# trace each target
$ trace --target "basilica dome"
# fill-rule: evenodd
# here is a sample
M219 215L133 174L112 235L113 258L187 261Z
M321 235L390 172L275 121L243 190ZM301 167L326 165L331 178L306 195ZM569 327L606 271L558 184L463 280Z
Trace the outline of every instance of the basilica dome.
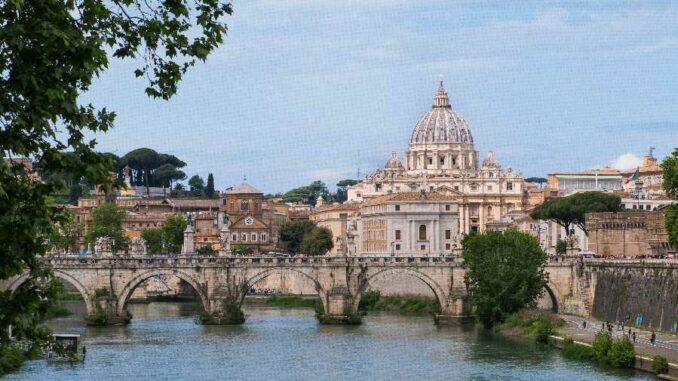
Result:
M439 143L473 143L473 139L469 128L463 117L451 109L448 96L441 81L437 92L434 98L434 102L432 107L427 113L422 116L416 124L411 135L410 144Z

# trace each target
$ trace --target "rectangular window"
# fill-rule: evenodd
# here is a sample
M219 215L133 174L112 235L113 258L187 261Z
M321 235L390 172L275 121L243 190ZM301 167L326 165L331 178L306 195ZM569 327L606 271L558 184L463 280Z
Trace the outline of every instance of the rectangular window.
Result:
M401 230L395 230L395 238L396 240L400 240L401 238Z
M507 191L509 191L513 190L513 184L512 182L508 182L507 184L506 182L506 187Z
M395 209L396 211L400 211L400 205L395 205Z
M445 205L445 209L446 211L450 211L451 207L450 205Z
M261 241L265 242L267 240L267 236L266 233L262 233L261 236Z
M440 165L441 167L444 166L445 162L445 160L446 159L442 158L440 160Z
M401 245L400 244L396 244L395 246L395 250L399 250L401 249Z
M449 239L447 240L451 239L451 230L445 230L445 239Z
M247 235L246 233L242 233L241 236L241 241L243 242L247 242Z
M426 250L426 245L421 245L420 248L422 251Z
M232 237L231 238L233 242L237 241L237 234L232 234Z
M252 233L251 236L251 238L252 242L256 242L258 237L257 238L257 234L256 233Z
M488 191L493 191L493 187L491 185L489 186L488 187Z
M451 244L450 243L446 243L445 245L445 249L448 250L452 249L451 248Z

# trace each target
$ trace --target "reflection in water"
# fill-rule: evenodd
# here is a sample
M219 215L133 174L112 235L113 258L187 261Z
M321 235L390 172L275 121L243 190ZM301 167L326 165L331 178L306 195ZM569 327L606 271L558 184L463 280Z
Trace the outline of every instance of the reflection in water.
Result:
M242 326L203 326L195 324L194 319L200 308L198 303L153 303L146 305L129 305L134 318L128 327L91 328L83 326L84 307L71 317L52 320L50 324L55 331L81 333L88 350L87 361L76 365L49 365L43 360L29 361L20 372L9 375L9 380L163 380L167 379L246 380L272 379L279 380L326 380L349 379L392 380L406 379L461 380L647 380L652 378L630 372L614 372L564 360L556 352L521 339L489 335L468 327L439 327L434 325L430 317L404 317L387 314L368 315L361 326L322 326L317 323L311 309L278 309L256 306L247 306L248 322Z

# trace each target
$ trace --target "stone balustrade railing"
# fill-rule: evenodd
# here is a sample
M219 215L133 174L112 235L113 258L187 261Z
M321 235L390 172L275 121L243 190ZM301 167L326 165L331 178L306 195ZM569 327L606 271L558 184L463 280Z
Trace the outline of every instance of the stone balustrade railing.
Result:
M116 256L76 255L53 255L42 258L45 262L55 267L91 267L95 266L112 267L138 268L178 266L178 267L191 266L217 267L228 266L310 266L327 265L331 266L342 265L384 265L401 266L424 265L441 265L449 267L463 266L463 262L461 258L450 256L435 257L431 256L390 256L356 257L338 257L330 256L308 257L239 256L174 255Z

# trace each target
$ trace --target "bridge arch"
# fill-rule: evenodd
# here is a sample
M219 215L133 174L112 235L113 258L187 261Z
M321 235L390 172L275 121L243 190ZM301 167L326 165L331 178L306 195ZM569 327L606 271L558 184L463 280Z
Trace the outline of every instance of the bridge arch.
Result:
M59 279L67 282L76 288L83 298L86 308L86 314L89 315L94 313L92 299L86 288L82 284L81 282L66 272L60 270L54 269L53 272L54 276ZM30 273L26 272L18 278L11 283L8 289L13 293L15 291L30 278Z
M183 271L172 269L165 270L161 269L151 269L142 272L127 282L121 293L119 294L117 304L118 314L122 315L124 313L125 307L134 290L142 283L152 277L158 275L173 275L190 284L199 296L201 301L202 306L205 311L209 311L209 301L207 297L206 292L197 280Z
M356 309L358 308L362 295L369 285L371 281L381 277L386 274L394 271L401 274L405 274L411 276L420 280L430 288L440 305L441 309L445 310L448 306L448 295L438 283L429 276L417 270L409 268L384 268L368 276L360 285L354 298L354 305Z
M546 286L544 288L546 292L549 296L551 300L552 304L551 311L555 313L559 313L559 305L558 298L555 291L553 291L558 289L550 282L548 282Z
M328 302L326 292L318 280L312 275L298 269L290 267L286 267L282 268L274 268L266 269L247 279L246 286L240 296L239 303L242 303L247 293L255 284L271 275L275 272L280 271L289 271L301 275L312 282L319 296L324 309L327 310L327 304Z

